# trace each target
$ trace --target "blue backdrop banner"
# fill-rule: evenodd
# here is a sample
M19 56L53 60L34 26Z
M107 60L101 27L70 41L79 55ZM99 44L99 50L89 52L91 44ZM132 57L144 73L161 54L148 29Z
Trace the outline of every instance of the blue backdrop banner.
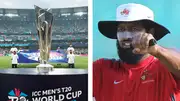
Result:
M19 60L18 58L18 63L39 63L39 53L40 55L39 51L34 50L30 50L28 51L22 51L18 52ZM56 51L52 50L50 53L50 55L49 62L54 63L61 63L59 62L63 63L67 63L68 59L67 58L67 54L63 51Z

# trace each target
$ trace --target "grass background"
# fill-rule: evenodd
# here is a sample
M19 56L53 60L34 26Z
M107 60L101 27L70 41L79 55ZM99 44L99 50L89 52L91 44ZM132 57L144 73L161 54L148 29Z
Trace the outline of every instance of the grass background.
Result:
M75 68L82 69L87 69L88 67L88 57L84 56L76 56L75 61ZM8 56L4 56L0 57L0 69L11 68L11 58ZM39 64L37 63L30 63L28 64L20 64L19 63L18 68L34 68ZM64 63L49 63L51 64L56 68L68 68L68 64Z

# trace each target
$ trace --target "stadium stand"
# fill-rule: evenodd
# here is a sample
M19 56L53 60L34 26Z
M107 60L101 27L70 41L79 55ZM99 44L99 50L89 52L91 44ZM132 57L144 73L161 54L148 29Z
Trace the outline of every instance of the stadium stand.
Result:
M56 50L58 48L56 47L61 47L62 50L66 50L69 45L72 44L75 49L75 53L78 54L88 54L88 12L87 7L77 7L75 8L70 8L52 9L51 12L53 13L54 17L54 21L52 31L53 35L52 36L52 50ZM9 51L13 44L19 49L21 48L24 49L32 49L37 50L38 48L38 40L35 21L35 16L34 9L0 9L0 54L7 55Z

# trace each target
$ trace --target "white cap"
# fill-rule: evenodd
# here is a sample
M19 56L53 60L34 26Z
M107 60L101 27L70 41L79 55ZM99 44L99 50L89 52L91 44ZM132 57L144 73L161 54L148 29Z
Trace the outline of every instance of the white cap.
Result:
M125 22L142 21L145 26L149 28L154 28L155 32L153 35L156 40L158 40L160 39L167 34L171 32L170 31L162 25L159 24L154 21L154 14L152 10L145 6L140 4L130 3L126 4L123 4L118 7L116 11L116 20L112 21L99 21L98 26L99 31L105 36L112 39L117 39L117 25L124 22Z
M126 4L124 4L119 6L116 11L116 21L134 21L146 19L154 21L154 15L152 10L145 6L140 4L130 3Z

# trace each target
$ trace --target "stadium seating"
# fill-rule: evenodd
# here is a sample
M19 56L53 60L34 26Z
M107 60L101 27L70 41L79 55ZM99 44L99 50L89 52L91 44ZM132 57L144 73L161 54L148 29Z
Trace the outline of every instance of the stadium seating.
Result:
M54 16L54 21L52 29L52 34L53 32L52 39L52 49L56 50L55 49L59 46L63 49L66 50L69 45L72 44L75 49L77 54L87 54L88 40L88 24L87 7L77 8L81 11L86 13L85 14L77 15L76 14L76 8L72 8L52 9L52 12ZM32 9L15 9L16 12L18 16L6 16L0 17L0 54L2 54L5 52L9 52L9 49L14 45L19 48L34 49L38 49L38 40L36 28L34 10ZM10 10L9 9L1 9L5 11L3 14L4 16L6 11Z

